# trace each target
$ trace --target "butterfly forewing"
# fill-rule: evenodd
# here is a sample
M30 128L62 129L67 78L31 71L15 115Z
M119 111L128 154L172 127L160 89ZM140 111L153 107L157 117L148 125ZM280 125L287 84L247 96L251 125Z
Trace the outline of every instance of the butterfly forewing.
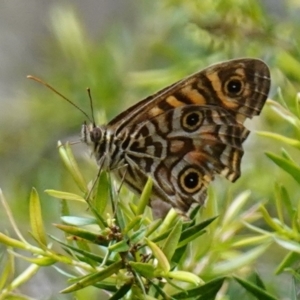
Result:
M98 162L102 156L108 161L107 168L111 170L135 192L141 193L149 175L153 178L153 189L151 200L162 200L183 211L187 211L194 202L202 203L205 199L207 186L216 174L221 174L234 182L240 175L240 165L243 154L242 144L250 133L243 125L244 120L259 114L267 98L270 85L270 76L268 67L261 60L249 59L240 59L225 62L211 66L174 84L139 102L122 113L102 128L104 138L96 143L103 145L102 150L98 147L94 147L95 154Z
M213 105L223 107L236 116L241 114L249 118L259 114L267 98L270 86L270 75L269 70L266 64L260 60L254 59L237 59L213 65L203 70L173 84L148 97L126 110L111 121L109 125L115 128L119 131L125 127L140 123L147 118L155 116L175 107L192 104L203 105ZM238 93L231 93L227 90L234 81L241 83L243 89Z

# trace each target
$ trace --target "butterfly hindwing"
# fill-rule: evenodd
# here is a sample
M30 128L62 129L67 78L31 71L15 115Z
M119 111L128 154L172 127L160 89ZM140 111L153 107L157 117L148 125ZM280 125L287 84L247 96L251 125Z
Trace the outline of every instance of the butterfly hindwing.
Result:
M171 202L174 207L178 207L182 210L187 210L193 201L200 203L204 201L206 188L216 174L222 174L232 181L236 180L240 174L240 163L243 153L242 144L249 132L244 126L238 123L232 115L222 108L210 106L189 105L172 109L149 120L145 121L136 127L126 151L124 152L125 160L129 162L126 170L128 183L135 186L139 193L148 176L152 176L154 185L152 198L160 198L167 202ZM118 170L120 178L125 175L125 170Z

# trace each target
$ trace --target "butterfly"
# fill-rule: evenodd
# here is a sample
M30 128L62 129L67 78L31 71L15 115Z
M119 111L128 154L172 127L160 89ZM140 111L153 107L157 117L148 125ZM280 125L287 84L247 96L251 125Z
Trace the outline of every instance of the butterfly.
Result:
M165 88L137 103L121 113L105 125L97 126L94 122L90 124L84 123L82 127L82 141L91 146L93 154L99 166L112 173L135 193L140 194L149 176L153 179L153 187L150 199L150 204L157 200L165 202L176 209L184 213L188 211L193 203L203 204L207 196L207 187L217 174L221 174L233 182L239 178L241 161L243 154L243 143L249 134L249 130L245 128L243 124L246 118L251 118L260 113L268 96L270 85L270 73L266 64L258 59L243 58L218 63L179 81Z

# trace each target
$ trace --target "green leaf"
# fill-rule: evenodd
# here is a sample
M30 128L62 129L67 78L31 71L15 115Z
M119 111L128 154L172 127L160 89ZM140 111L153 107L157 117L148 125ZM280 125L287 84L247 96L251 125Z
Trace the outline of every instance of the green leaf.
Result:
M265 252L269 248L270 244L271 243L266 243L241 254L238 255L233 258L235 259L232 258L227 261L220 262L215 264L212 268L212 272L213 276L217 276L221 274L227 274L231 272L235 271L243 267L252 263Z
M297 113L298 119L300 116L300 93L297 93L295 101Z
M121 241L120 241L116 243L109 246L108 248L110 251L119 252L124 252L129 250L130 248L130 247L127 242L128 241L123 240Z
M250 196L251 192L249 191L244 191L235 198L234 200L226 210L223 217L222 222L222 226L225 226L232 223L233 222L235 218L241 210L241 209L245 204L248 200Z
M162 221L161 219L157 219L153 221L152 221L147 228L147 230L145 236L149 237L152 233L155 233L160 225L161 225Z
M265 221L270 227L276 231L281 232L283 231L282 225L275 221L270 215L268 211L265 207L266 206L261 205L259 209Z
M85 250L74 247L69 244L67 244L50 235L51 238L57 242L62 245L66 252L70 252L69 249L73 251L82 255L82 257L81 258L78 254L77 257L81 260L83 261L92 260L101 264L103 263L104 258L100 256ZM106 265L110 265L111 264L115 262L111 260L110 260L106 260Z
M106 237L106 236L103 235L98 233L92 232L89 230L87 230L73 226L67 225L58 224L54 224L56 227L65 232L73 235L87 240L91 242L96 244L108 246L108 241Z
M164 273L168 272L170 270L170 266L169 262L167 258L163 252L156 244L149 240L150 239L145 238L145 241L152 251L153 255L154 255L158 262L158 267L161 268Z
M119 230L123 232L127 222L123 210L119 209L117 209L113 208L113 211L115 211L115 217L116 221L115 221L117 226L121 229ZM112 197L111 199L113 199Z
M166 256L168 260L171 260L175 252L181 235L182 227L182 221L179 219L178 221L168 236L163 245L162 250Z
M250 247L254 245L257 245L271 242L273 241L272 236L272 234L270 234L267 232L261 232L261 230L259 230L260 235L251 236L249 237L245 237L236 241L237 242L232 243L232 246L235 248L246 247ZM243 224L252 230L256 227L253 226L249 226L249 224L245 222L243 222Z
M286 249L290 251L296 252L296 253L300 254L300 244L291 240L285 240L277 237L274 239L277 244Z
M1 262L1 267L0 286L0 291L3 290L4 286L11 280L11 274L14 274L14 258L13 254L8 252L3 256L1 257L3 262L3 265ZM6 259L2 259L7 256L9 257ZM1 296L1 291L0 294Z
M44 191L46 192L46 193L55 198L67 200L78 201L86 203L84 202L86 202L84 198L76 194L65 192L49 189L48 189Z
M285 208L287 210L289 217L290 215L291 219L294 214L295 210L291 200L289 196L289 194L287 190L284 186L280 185L279 186L279 195L280 199L283 203Z
M280 116L281 118L285 120L291 124L297 129L299 129L300 127L300 120L289 110L284 107L278 102L268 99L267 101L268 107L269 105L271 109L276 112L276 114ZM259 134L261 133L260 131ZM265 133L264 131L263 133Z
M275 273L277 275L285 271L285 269L286 269L292 266L293 263L299 262L300 258L300 253L293 252L289 252L283 259L279 265L277 267Z
M190 299L188 298L203 300L215 300L215 298L218 292L222 286L224 281L227 278L223 277L220 277L208 282L201 286L191 289L172 295L173 299Z
M130 284L125 284L121 286L116 293L111 296L108 300L116 300L123 299L123 295L124 297L128 292L130 289L132 285Z
M295 163L295 161L289 153L285 148L281 148L281 151L282 157L292 162L293 163Z
M43 267L52 265L56 263L57 261L54 259L50 257L28 257L21 255L17 253L13 253L16 254L14 255L21 258L26 261L30 262L36 265Z
M88 241L82 239L78 239L75 241L78 248L80 250L84 251L84 253L91 253L90 245L89 245ZM77 257L79 260L84 261L94 268L96 268L98 264L92 259L89 258L88 255L85 255L80 257L78 255ZM70 252L72 253L69 254L74 255L70 250L72 248L64 249L67 251L65 252Z
M144 188L143 189L142 193L139 199L138 205L136 210L136 214L139 215L140 215L144 212L145 208L148 204L152 190L153 182L151 177L148 177L148 179Z
M97 224L97 220L94 218L87 218L71 216L62 216L61 219L63 222L69 225L78 226L84 226L93 224Z
M172 208L171 208L165 217L164 217L162 222L158 230L158 235L160 235L167 234L163 237L165 237L169 234L178 218L178 215L176 211Z
M283 206L285 207L289 214L290 218L292 218L294 214L294 209L289 197L286 189L280 184L276 182L275 183L274 188L275 200L277 212L278 217L281 223L284 224L284 211Z
M124 236L126 234L137 225L140 225L141 221L142 223L143 217L142 215L137 215L139 216L135 216L126 226L123 231Z
M99 289L105 290L106 291L117 292L118 289L117 288L115 281L111 281L110 279L106 281L105 280L101 282L99 282L93 285Z
M265 285L263 281L257 272L255 272L255 277L256 285L260 288L264 290L266 290L266 289Z
M207 220L203 222L196 225L190 226L186 229L183 230L180 239L180 241L177 247L178 248L182 247L187 244L191 241L195 239L199 236L205 233L204 228L206 227L218 217L214 217L212 218ZM170 233L172 229L172 228L167 229L166 225L165 227L164 225L164 230L159 230L159 232L163 232L151 240L154 242L158 242L165 239ZM195 223L194 222L192 222L187 225L191 225ZM182 225L186 226L187 222Z
M28 297L23 295L17 295L13 293L10 294L12 295L7 295L5 298L5 300L30 300L32 299Z
M28 248L28 244L24 242L20 241L16 239L14 239L0 232L0 243L14 248L24 249L24 250Z
M187 252L188 244L185 245L179 248L177 248L172 258L172 261L178 264L180 263L181 259L182 259L186 256L183 255L186 255L187 257Z
M193 207L192 208L190 212L189 211L189 216L191 220L194 220L199 213L199 211L201 207L201 205L197 205Z
M198 276L190 272L184 271L171 271L166 274L166 277L180 281L187 282L197 285L204 282L198 277Z
M146 278L151 279L155 277L155 268L152 264L146 263L136 262L130 261L129 264L134 270L142 276Z
M43 219L41 211L40 201L39 198L37 191L33 188L31 192L29 203L30 224L31 224L32 233L35 239L41 244L45 246L47 245L47 241L43 223Z
M12 290L16 289L22 285L23 284L27 282L37 273L40 268L39 266L35 264L31 264L20 274L15 278L14 278L10 284L9 288ZM7 299L6 297L5 299Z
M93 200L93 208L100 216L104 213L107 206L108 200L110 196L109 189L109 184L108 176L107 172L100 172L97 184L96 185L96 194Z
M77 163L70 147L68 143L64 145L62 145L60 141L58 143L59 153L63 162L68 170L72 176L77 185L82 192L86 192L86 190L87 190L85 181L81 173Z
M141 228L135 232L130 236L131 243L137 243L141 242L141 241L144 237L146 232L146 228L143 227Z
M76 291L95 284L109 277L115 273L119 273L117 272L122 268L123 268L123 261L119 261L109 266L98 272L93 273L86 276L85 276L77 282L76 283L61 291L61 293L68 293Z
M61 200L60 215L63 216L68 216L70 215L70 211L68 203L66 200Z
M182 247L190 242L194 240L201 235L205 233L205 232L203 229L205 228L214 221L217 217L213 217L203 222L188 228L188 229L182 231L181 238L180 236L180 241L177 247L179 248Z
M282 49L281 50L277 55L276 63L279 68L280 69L286 74L294 78L299 78L299 74L300 64L298 59L290 53L289 52Z
M280 300L261 288L248 281L247 281L236 276L233 276L234 279L249 292L257 298L257 299L262 300Z
M158 242L164 240L170 233L172 229L167 229L169 230L165 231L161 234L160 234L153 238L152 239L153 242ZM158 231L160 231L159 229Z
M300 184L300 168L295 164L286 159L283 158L279 156L269 152L266 152L266 156L272 160L272 161L289 174Z
M300 141L299 141L295 139L289 138L285 136L276 133L268 132L261 131L256 133L261 136L271 138L280 142L284 143L297 149L300 150Z

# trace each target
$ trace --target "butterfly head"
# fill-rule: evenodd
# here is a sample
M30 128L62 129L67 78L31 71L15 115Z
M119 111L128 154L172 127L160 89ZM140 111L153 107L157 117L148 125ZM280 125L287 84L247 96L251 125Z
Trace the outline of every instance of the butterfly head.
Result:
M105 128L102 126L96 126L94 123L90 124L86 124L86 122L84 122L83 126L82 124L81 135L81 140L88 145L97 145L101 144L104 139L105 135Z

